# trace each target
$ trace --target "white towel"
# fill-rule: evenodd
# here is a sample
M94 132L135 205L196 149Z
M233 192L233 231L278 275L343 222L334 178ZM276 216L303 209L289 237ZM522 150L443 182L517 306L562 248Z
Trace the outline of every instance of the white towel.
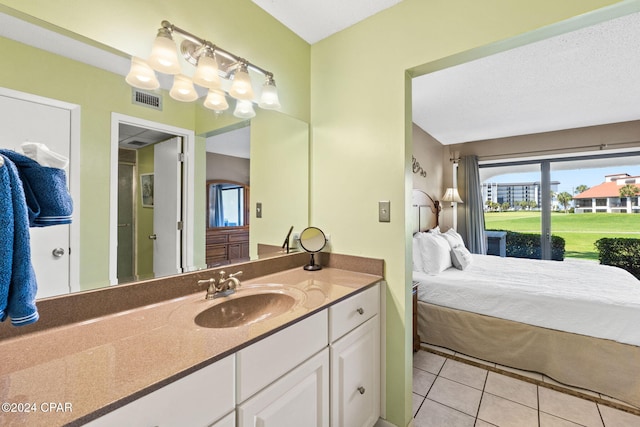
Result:
M42 166L61 169L65 169L69 162L68 158L52 151L43 143L35 142L24 142L17 151L18 152L36 161Z

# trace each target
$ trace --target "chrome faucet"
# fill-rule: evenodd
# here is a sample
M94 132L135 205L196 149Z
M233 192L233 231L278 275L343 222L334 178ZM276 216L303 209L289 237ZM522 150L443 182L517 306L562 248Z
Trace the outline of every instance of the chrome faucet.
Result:
M198 281L198 285L207 284L209 285L205 298L206 300L227 296L235 292L237 288L241 286L240 280L236 277L242 275L242 271L231 274L225 278L225 271L219 271L219 278L216 285L216 279L212 278Z

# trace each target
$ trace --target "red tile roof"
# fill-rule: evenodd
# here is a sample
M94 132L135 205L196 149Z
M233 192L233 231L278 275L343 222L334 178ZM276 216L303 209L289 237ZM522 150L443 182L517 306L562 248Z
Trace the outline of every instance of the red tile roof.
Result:
M620 189L625 185L619 185L614 182L605 182L589 189L573 197L575 199L588 199L597 198L620 197Z

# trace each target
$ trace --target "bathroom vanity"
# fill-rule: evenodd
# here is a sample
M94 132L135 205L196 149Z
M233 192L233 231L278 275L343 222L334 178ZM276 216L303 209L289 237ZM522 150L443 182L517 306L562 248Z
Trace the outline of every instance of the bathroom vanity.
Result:
M73 425L110 426L114 425L199 426L372 426L380 415L380 332L382 272L381 268L373 273L330 267L311 272L298 267L246 280L234 295L216 300L204 300L206 289L133 309L0 341L0 351L25 354L23 358L1 369L0 378L8 387L3 387L4 402L58 402L71 404L68 412L1 413L0 421L32 426ZM194 320L216 305L255 296L257 301L271 301L274 294L289 296L294 300L290 307L264 302L265 308L245 323L208 327Z

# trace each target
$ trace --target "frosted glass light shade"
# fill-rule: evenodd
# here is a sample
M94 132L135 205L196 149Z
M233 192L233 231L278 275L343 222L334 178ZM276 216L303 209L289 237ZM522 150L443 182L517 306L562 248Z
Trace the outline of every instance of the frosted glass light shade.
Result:
M253 108L253 105L251 101L243 100L237 100L236 105L234 112L234 116L240 118L249 119L254 118L256 114Z
M198 97L197 93L194 88L192 80L186 76L179 74L174 76L174 80L173 85L170 91L170 96L174 99L180 101L187 102L195 101Z
M132 57L130 70L125 79L128 84L134 87L142 89L151 90L157 89L160 85L154 71L146 61L138 57Z
M157 71L168 74L179 74L181 70L178 62L177 49L176 45L169 33L165 32L161 30L153 43L151 54L148 61L150 66Z
M199 58L196 70L193 77L193 82L200 86L211 89L219 88L221 85L221 80L218 71L218 65L211 53L207 52L202 54Z
M216 111L222 111L227 110L229 106L224 93L220 90L212 89L214 90L209 90L208 94L204 102L204 106L209 109Z
M259 106L264 109L276 109L280 108L280 104L276 87L273 79L269 79L263 86Z
M230 89L229 94L233 97L240 100L253 100L254 96L253 90L249 74L248 73L246 65L241 65L239 69L235 72L233 81Z

